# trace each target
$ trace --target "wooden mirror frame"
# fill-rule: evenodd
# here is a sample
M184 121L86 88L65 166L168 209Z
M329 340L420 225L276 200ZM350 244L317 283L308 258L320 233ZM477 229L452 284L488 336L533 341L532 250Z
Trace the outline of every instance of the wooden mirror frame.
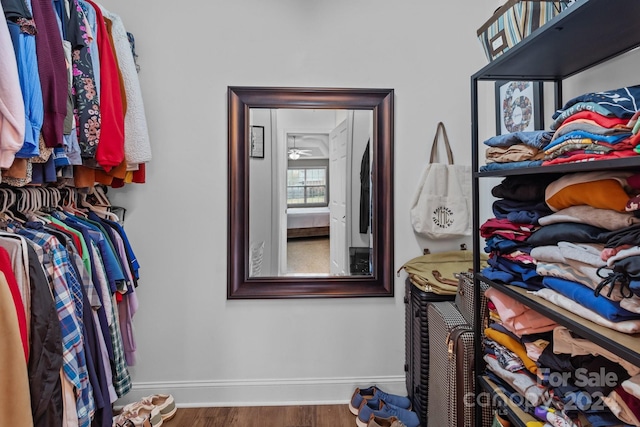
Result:
M393 269L394 225L393 180L394 152L393 148L394 134L393 89L294 88L246 87L229 87L228 92L228 254L227 274L228 280L227 299L299 298L304 297L393 297L394 273ZM249 150L248 137L250 108L327 109L373 110L372 167L372 198L373 274L369 276L284 277L249 277L248 247L249 231Z

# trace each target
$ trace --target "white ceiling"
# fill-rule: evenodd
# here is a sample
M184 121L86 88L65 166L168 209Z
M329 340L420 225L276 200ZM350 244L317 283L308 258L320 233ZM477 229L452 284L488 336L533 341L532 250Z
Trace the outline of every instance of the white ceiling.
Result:
M303 150L310 150L311 155L302 157L306 159L317 158L328 158L329 154L329 135L322 133L289 133L287 136L287 143L288 149L294 148L294 136L295 138L295 148Z

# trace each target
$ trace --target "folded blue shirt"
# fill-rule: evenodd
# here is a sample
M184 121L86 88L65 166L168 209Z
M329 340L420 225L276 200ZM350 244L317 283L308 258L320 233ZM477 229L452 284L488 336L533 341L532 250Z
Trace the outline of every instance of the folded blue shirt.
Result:
M607 91L586 93L576 97L566 102L562 109L557 111L553 114L552 118L556 119L563 111L580 102L593 102L606 108L620 118L631 118L637 110L637 106L640 105L640 85L636 85Z
M603 317L613 322L619 322L625 320L631 320L640 319L640 314L630 312L620 307L620 303L612 301L602 296L596 296L593 289L579 283L556 277L546 276L542 282L544 286L557 292L583 306L597 313Z
M537 224L540 217L549 215L553 212L544 201L536 202L524 202L507 199L499 199L494 202L492 206L492 210L496 218L501 219L506 219L513 223L530 224Z
M479 168L480 173L481 172L496 171L516 169L522 168L535 167L541 166L544 160L533 160L531 161L524 161L510 162L500 163L496 162L483 165Z
M559 145L568 140L573 139L581 139L586 138L595 141L599 142L603 142L614 145L632 136L632 133L624 133L613 135L601 135L581 130L575 130L558 138L545 147L545 151Z
M543 287L542 285L541 276L537 276L533 279L523 280L522 277L508 271L503 270L498 267L487 266L482 270L482 274L488 279L495 282L516 286L521 288L533 291L539 290Z
M519 250L526 253L530 253L532 248L533 247L525 242L511 240L504 237L497 235L495 235L486 240L485 252L489 253L494 252L501 254L507 254L511 253L516 250Z
M492 137L485 141L484 144L491 147L505 147L518 144L522 144L539 149L543 149L551 140L554 134L552 131L523 131L519 132L514 132Z

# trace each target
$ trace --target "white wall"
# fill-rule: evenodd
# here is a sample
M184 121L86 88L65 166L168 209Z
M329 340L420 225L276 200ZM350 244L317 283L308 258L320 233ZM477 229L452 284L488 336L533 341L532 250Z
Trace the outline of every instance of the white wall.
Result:
M290 402L347 402L354 386L376 383L392 392L404 392L404 274L395 279L395 298L349 299L308 299L257 301L226 301L227 169L227 118L226 91L228 85L277 86L368 87L395 88L395 269L428 246L434 251L458 247L458 241L436 243L416 239L409 221L409 209L416 182L425 164L438 120L445 121L457 163L470 163L470 75L487 63L475 31L495 9L495 0L426 2L414 0L282 0L192 1L182 4L144 0L105 0L104 5L121 16L128 30L134 33L154 157L148 168L147 183L109 192L115 204L127 206L126 227L142 266L139 290L140 309L134 320L138 346L138 364L131 368L135 388L121 403L155 392L170 391L182 405L276 404ZM487 112L480 117L491 117L493 99L486 98Z

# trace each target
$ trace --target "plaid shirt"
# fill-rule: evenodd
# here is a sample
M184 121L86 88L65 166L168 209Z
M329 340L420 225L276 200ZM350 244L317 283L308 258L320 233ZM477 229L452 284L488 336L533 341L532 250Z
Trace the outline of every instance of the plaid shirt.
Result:
M103 251L106 247L103 242L108 238L101 232L93 230L81 221L71 216L66 216L63 222L68 225L79 230L81 232L93 260L92 267L101 287L109 293L110 298L103 298L103 303L109 325L109 333L113 349L112 370L113 376L112 380L117 396L122 397L128 393L132 387L131 378L127 368L125 355L119 323L117 317L117 309L116 302L111 293L115 291L115 287L112 288L104 260ZM103 245L100 244L102 240Z
M111 297L111 304L108 305L105 300L105 309L111 309L107 313L107 317L112 320L109 323L109 331L114 353L113 366L113 383L117 396L120 398L127 394L132 388L131 378L127 368L123 344L116 310L117 310L115 298ZM97 275L103 289L109 289L109 285L106 272L101 261L102 257L98 249L92 241L89 246L92 251Z
M76 407L80 427L89 426L95 411L95 402L93 398L93 390L89 381L83 339L82 306L82 285L71 266L67 251L57 238L44 232L28 228L17 228L13 225L11 230L27 238L40 248L37 255L42 256L43 264L48 281L53 293L62 331L63 357L63 371L78 392Z

